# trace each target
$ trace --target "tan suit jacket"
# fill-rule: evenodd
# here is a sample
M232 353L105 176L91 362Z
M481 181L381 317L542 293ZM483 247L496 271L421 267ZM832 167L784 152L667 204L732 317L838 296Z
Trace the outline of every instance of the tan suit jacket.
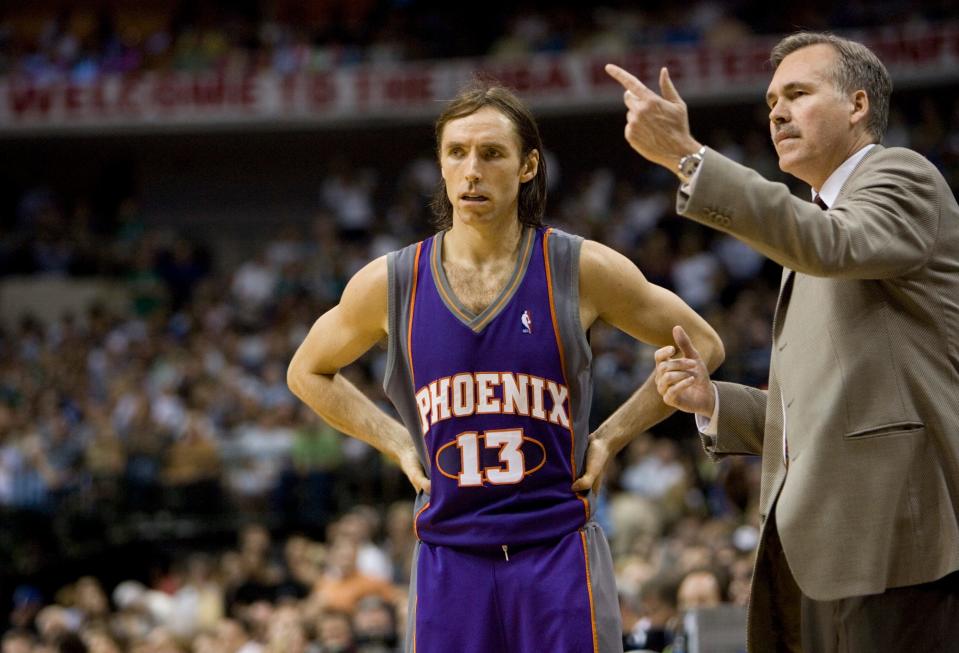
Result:
M887 588L930 582L959 568L959 206L942 176L930 162L910 149L875 147L858 164L828 211L792 195L784 184L774 183L715 152L708 150L691 195L679 195L678 210L682 215L735 236L785 268L775 317L768 392L731 383L717 383L720 401L717 437L704 439L711 455L763 454L760 508L764 528L759 547L767 543L765 524L773 511L787 565L803 594L821 601L883 592ZM749 632L751 651L770 650L758 595L776 603L768 590L770 569L756 568ZM788 440L788 466L783 459L783 420Z

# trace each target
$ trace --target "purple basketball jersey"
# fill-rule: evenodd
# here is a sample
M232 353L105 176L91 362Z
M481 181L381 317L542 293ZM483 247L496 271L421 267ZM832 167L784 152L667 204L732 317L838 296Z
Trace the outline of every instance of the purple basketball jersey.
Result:
M415 524L418 537L431 544L482 548L532 544L557 539L584 526L589 518L589 501L571 491L584 447L576 442L587 434L574 432L585 416L571 414L583 404L573 393L583 385L579 377L571 388L558 322L548 243L554 234L548 229L525 229L515 271L501 294L480 315L474 315L456 299L444 274L441 259L442 233L416 245L408 298L401 310L391 310L391 320L406 338L391 338L391 367L403 366L409 371L407 384L387 384L412 436L419 439L432 487L431 496L421 498ZM405 397L394 396L399 385Z

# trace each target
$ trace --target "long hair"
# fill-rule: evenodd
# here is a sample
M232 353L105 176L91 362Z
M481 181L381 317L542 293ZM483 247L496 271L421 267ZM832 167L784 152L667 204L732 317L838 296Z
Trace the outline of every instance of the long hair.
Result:
M547 198L547 169L538 127L532 114L523 102L509 89L490 80L475 79L458 93L446 106L435 123L435 136L437 155L439 155L444 127L451 121L468 116L486 107L492 107L507 117L513 125L520 140L521 160L525 159L533 150L537 150L540 155L536 177L520 185L517 203L519 223L536 228L541 225ZM430 204L433 213L432 224L439 231L448 230L452 225L453 208L448 197L444 181L441 179Z

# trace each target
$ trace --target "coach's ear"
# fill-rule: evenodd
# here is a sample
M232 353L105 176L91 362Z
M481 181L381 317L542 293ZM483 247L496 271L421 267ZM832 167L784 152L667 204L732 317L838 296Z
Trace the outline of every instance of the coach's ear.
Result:
M522 184L534 179L538 171L539 158L540 156L537 149L532 149L527 156L521 168L520 180Z
M863 121L868 121L870 109L869 97L865 90L860 89L851 94L849 112L849 120L851 125L855 125Z

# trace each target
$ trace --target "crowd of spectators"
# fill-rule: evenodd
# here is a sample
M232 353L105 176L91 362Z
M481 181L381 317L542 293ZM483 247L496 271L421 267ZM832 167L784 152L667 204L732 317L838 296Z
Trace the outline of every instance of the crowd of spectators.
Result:
M468 19L455 7L440 3L363 0L329 0L307 3L279 0L240 3L207 0L200 2L87 2L71 3L37 2L8 4L0 14L0 75L17 74L40 80L65 76L80 84L102 74L133 74L148 71L242 71L269 70L284 74L348 65L471 56L510 57L545 52L584 51L611 54L650 44L706 43L717 46L735 46L745 35L787 32L797 25L836 29L914 23L949 18L949 1L915 3L901 0L883 2L795 3L784 6L748 1L697 0L688 4L609 1L596 6L573 3L520 2L508 13L488 9L469 12Z
M192 552L179 557L147 585L136 579L123 579L109 591L98 578L86 575L61 587L49 601L30 585L18 588L8 630L3 637L3 651L89 651L93 653L173 653L188 650L203 653L267 652L300 653L311 651L382 653L396 650L404 629L406 592L412 542L412 505L404 501L389 507L385 539L374 545L370 537L380 522L377 511L359 505L329 525L324 544L302 535L287 536L280 547L265 526L252 523L241 530L235 547L214 553Z

